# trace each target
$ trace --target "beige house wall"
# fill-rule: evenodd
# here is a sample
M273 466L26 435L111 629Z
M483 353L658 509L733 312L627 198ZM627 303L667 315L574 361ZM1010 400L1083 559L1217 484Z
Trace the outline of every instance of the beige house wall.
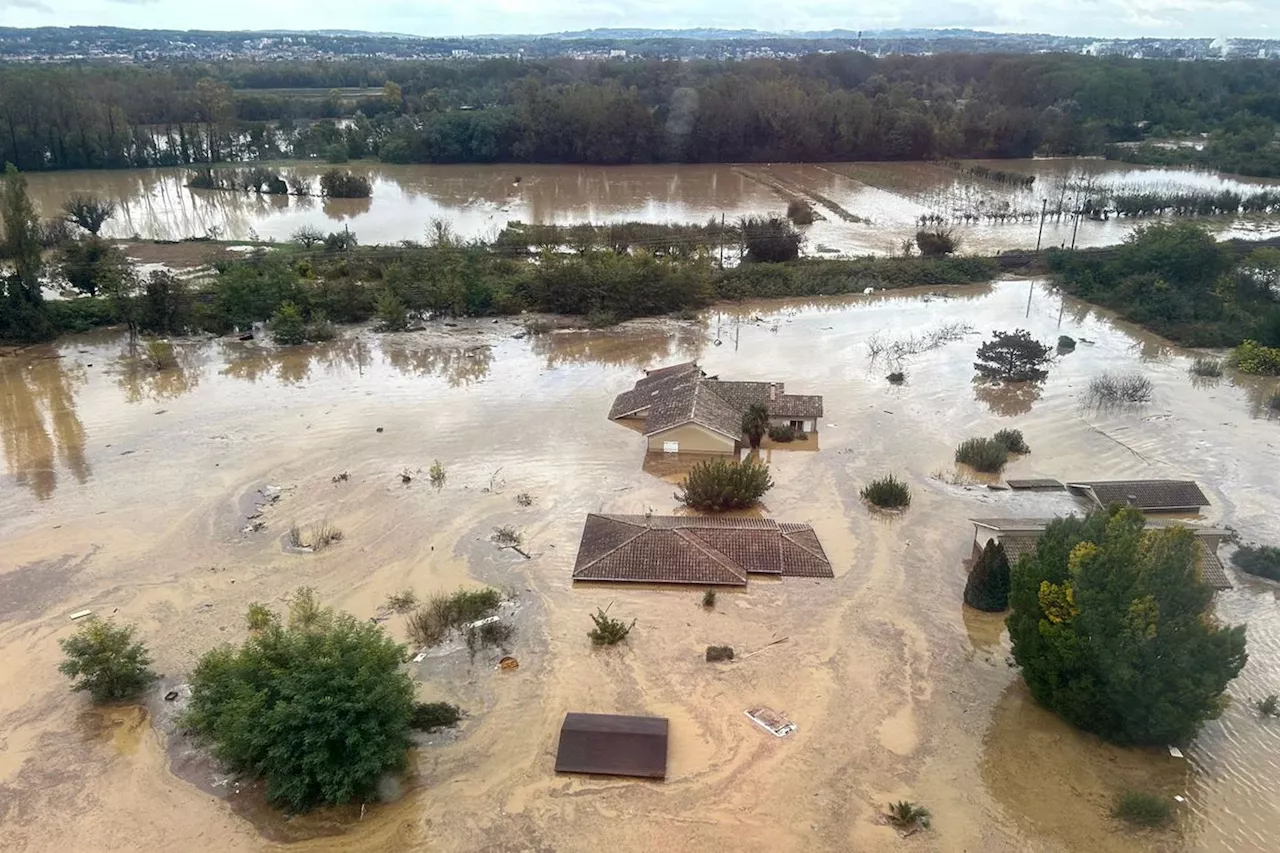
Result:
M707 453L730 454L737 452L737 444L734 440L695 424L686 424L648 436L648 450L656 452L663 452L667 442L676 442L680 453Z
M810 418L771 417L770 424L776 426L784 426L789 425L793 419L802 422L804 431L808 433L813 433L817 432L817 423L816 419Z

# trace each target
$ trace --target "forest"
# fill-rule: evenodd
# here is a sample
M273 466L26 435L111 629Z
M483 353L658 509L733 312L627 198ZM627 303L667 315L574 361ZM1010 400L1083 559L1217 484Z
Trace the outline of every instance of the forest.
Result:
M1264 177L1280 173L1280 63L1264 61L1188 62L1052 55L950 54L876 57L853 51L777 60L548 60L251 62L242 60L141 65L0 65L0 157L23 170L130 167L291 158L342 159L368 157L399 163L539 162L588 163L904 160L1102 154L1145 162L1161 156L1191 159L1197 165ZM1143 143L1180 136L1205 139L1202 149L1185 154Z

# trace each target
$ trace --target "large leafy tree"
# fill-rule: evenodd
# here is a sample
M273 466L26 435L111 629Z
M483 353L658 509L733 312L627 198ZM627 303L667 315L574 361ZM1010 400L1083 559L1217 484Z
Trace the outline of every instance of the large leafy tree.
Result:
M413 684L400 668L405 652L377 626L319 606L307 589L295 598L287 625L271 618L239 648L227 645L212 650L200 661L192 677L192 699L185 723L213 746L216 756L235 769L264 779L269 800L297 810L371 797L380 774L403 766L409 744L409 723L413 713Z
M1074 725L1118 743L1158 745L1189 742L1205 721L1217 717L1224 704L1224 689L1246 663L1244 627L1220 627L1209 612L1213 593L1200 577L1195 535L1180 526L1146 531L1143 515L1136 509L1113 507L1083 519L1074 517L1054 521L1043 534L1034 553L1025 555L1012 570L1008 624L1014 655L1033 697Z

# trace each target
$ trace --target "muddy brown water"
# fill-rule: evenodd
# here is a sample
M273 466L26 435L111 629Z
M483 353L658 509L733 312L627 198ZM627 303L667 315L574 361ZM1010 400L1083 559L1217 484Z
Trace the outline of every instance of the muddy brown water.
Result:
M103 232L111 237L174 240L215 234L225 239L286 239L303 224L329 232L349 227L365 245L424 239L428 221L442 217L464 238L492 238L511 220L554 224L603 223L632 220L683 223L782 211L791 197L809 199L822 219L806 229L808 253L890 253L914 236L921 215L939 215L952 222L966 252L985 253L1036 246L1042 201L1072 210L1076 184L1093 180L1099 186L1134 189L1233 189L1244 193L1272 182L1180 169L1155 169L1087 159L974 161L998 169L1037 177L1030 189L1013 188L939 165L923 163L684 165L605 167L569 166L401 166L357 163L344 167L372 178L372 198L353 200L261 196L186 188L186 170L170 169L42 173L28 176L33 197L42 216L54 216L70 193L88 193L117 201L118 211ZM1075 239L1079 246L1114 245L1131 229L1134 220L1082 221ZM1255 237L1280 234L1280 220L1232 217L1205 221L1223 236ZM1068 219L1049 219L1044 226L1043 246L1070 245L1074 228ZM985 219L968 224L958 216L1010 212L1034 213L1037 219L997 222ZM328 167L303 165L282 168L314 177Z
M1195 477L1212 499L1204 521L1235 526L1249 539L1280 542L1279 423L1255 403L1274 385L1229 376L1212 385L1190 381L1190 354L1028 281L978 287L724 306L699 322L641 321L603 332L567 331L519 339L515 323L479 321L392 336L351 328L330 345L277 351L256 342L178 341L178 368L158 373L136 366L123 339L108 332L0 356L0 836L5 850L262 850L294 838L301 849L579 850L616 849L852 850L1275 850L1280 833L1280 725L1258 719L1251 702L1280 686L1280 587L1230 571L1236 588L1218 595L1218 618L1248 625L1249 665L1229 690L1233 703L1177 760L1161 750L1121 750L1075 732L1030 702L1014 671L1000 619L964 609L961 598L974 516L1058 514L1079 508L1067 494L993 492L957 473L950 454L964 436L1021 428L1033 450L1005 472L1016 477ZM514 673L496 671L488 657L442 656L414 666L420 697L459 702L469 714L457 734L422 746L395 802L289 820L254 805L201 763L172 768L163 730L128 708L94 713L55 671L71 613L84 608L137 623L169 685L178 682L208 647L245 636L243 613L252 600L278 606L297 585L313 585L327 603L370 618L390 593L413 587L420 596L482 582L512 589L521 604ZM700 590L573 587L568 578L586 512L671 512L680 464L645 459L640 435L605 418L611 399L649 365L690 358L725 377L785 380L790 391L825 395L819 451L763 450L778 483L764 502L768 515L813 524L837 570L835 580L756 581L703 610ZM670 775L664 784L553 774L558 726L567 710L664 715L671 720ZM1034 392L997 392L972 384L972 356L983 333L1021 326L1050 341L1063 332L1082 341ZM905 361L906 384L891 387L867 353L871 337L921 335L948 322L969 322L978 332ZM1128 786L1182 796L1176 830L1132 833L1107 817L1112 796ZM1100 414L1079 406L1086 380L1103 369L1141 369L1156 384L1152 403ZM900 516L872 515L856 498L860 483L890 470L909 481L915 502ZM934 830L903 840L878 818L888 801L908 798L934 811ZM282 531L326 519L346 537L317 554L284 553ZM602 606L638 623L626 645L592 649L587 614ZM760 704L788 714L800 730L780 741L760 731L741 712ZM245 507L265 484L283 488L260 533L244 535ZM728 644L745 653L787 638L756 656L721 666L703 662L705 645ZM488 539L499 524L518 527L532 560L498 550ZM420 474L436 459L448 473L438 492Z

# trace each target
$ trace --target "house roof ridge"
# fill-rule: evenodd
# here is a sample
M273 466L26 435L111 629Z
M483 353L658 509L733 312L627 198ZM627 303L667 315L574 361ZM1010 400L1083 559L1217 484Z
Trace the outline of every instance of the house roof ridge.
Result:
M681 539L703 553L714 562L732 573L744 582L748 581L748 570L739 563L688 531L687 528L671 528L672 532Z
M607 519L616 523L626 524L636 528L636 533L605 552L598 555L582 566L575 565L571 574L576 574L581 570L585 570L597 564L604 559L612 555L622 548L630 544L653 528L636 524L605 514L588 513L588 523L592 515Z

